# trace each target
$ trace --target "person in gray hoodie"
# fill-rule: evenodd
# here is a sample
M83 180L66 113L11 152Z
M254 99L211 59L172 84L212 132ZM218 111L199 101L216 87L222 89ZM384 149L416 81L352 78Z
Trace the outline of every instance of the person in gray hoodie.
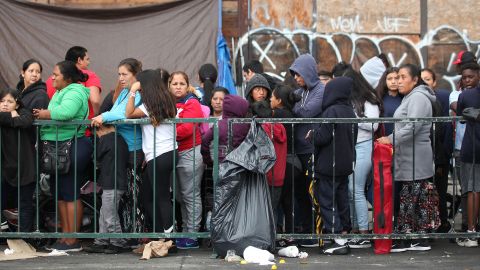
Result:
M400 208L397 219L396 231L400 233L424 233L433 228L432 224L439 224L439 218L435 211L435 205L428 201L428 193L432 187L428 180L434 175L433 162L433 156L430 139L430 133L431 123L419 122L415 123L409 122L396 122L393 134L378 139L378 143L389 144L394 142L395 149L394 160L394 181L402 181L402 188L400 192ZM399 72L399 91L404 97L400 105L395 112L394 118L429 117L433 115L432 105L436 98L434 92L422 81L420 70L416 65L407 64L400 67ZM423 251L432 249L428 243L419 239L408 241L395 241L392 247L392 252L399 252L408 250Z
M322 112L322 104L325 85L319 79L317 73L317 63L311 54L303 54L297 58L289 69L299 88L294 92L301 97L301 100L294 105L293 110L294 116L300 118L319 118ZM309 172L307 177L303 177L295 182L295 196L301 210L298 216L303 232L311 232L311 212L311 203L309 199L308 188L311 177L311 172ZM297 155L302 165L304 173L309 171L309 160L314 150L313 145L304 138L310 129L315 129L319 125L305 124L296 124L294 131L294 145L293 150ZM318 243L312 243L312 245L306 244L303 246L309 246L318 245Z

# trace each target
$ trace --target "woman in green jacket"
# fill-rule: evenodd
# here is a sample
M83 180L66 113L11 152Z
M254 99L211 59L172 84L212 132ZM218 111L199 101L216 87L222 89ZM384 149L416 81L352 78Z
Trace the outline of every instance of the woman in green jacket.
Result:
M41 141L57 141L60 143L65 141L72 140L70 155L71 164L67 173L63 174L51 175L51 180L50 187L53 195L57 186L58 204L58 209L63 233L71 233L76 232L80 229L83 213L83 209L82 204L79 198L80 194L80 185L85 177L85 172L90 161L91 163L92 148L92 144L90 140L85 137L85 126L69 125L46 125L41 128ZM57 90L50 102L47 110L37 109L34 110L34 116L38 119L49 119L61 121L82 120L87 118L88 112L88 107L89 89L78 83L86 81L88 76L80 71L72 61L63 61L56 64L53 71L53 85ZM65 251L80 251L82 248L77 238L61 238L50 248Z

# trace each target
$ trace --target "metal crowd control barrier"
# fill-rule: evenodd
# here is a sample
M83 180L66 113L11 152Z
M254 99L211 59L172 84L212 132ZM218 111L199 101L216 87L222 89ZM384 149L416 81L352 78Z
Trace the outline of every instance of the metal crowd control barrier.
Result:
M414 123L413 133L415 134L415 123L433 123L432 127L433 135L433 145L435 148L435 141L436 125L439 123L451 123L458 120L463 120L463 117L427 117L423 118L338 118L334 119L318 118L314 119L288 118L257 118L255 122L262 123L280 123L284 125L291 125L292 129L292 137L287 140L294 140L295 129L295 125L302 124L338 124L345 123L350 124L369 123L373 126L374 123ZM480 238L480 232L471 233L457 232L453 230L447 233L437 233L433 232L425 233L396 233L394 227L394 233L390 234L379 234L371 233L363 234L357 233L343 234L328 232L323 232L323 234L311 233L289 233L277 234L277 238L310 239L367 239L371 240L378 239L433 239L468 238ZM233 125L241 123L249 123L252 119L229 119L228 128L230 136L233 131ZM455 199L457 188L456 189L458 177L455 174L455 169L452 176L453 182L453 208L455 208ZM311 231L315 231L314 217L315 215L315 210L312 206L312 218ZM435 151L434 147L432 165L434 169ZM337 154L334 146L333 160ZM415 157L412 157L413 168L415 165ZM393 144L395 144L395 133L393 133ZM395 174L392 172L393 182L395 182ZM335 139L335 129L333 129L332 135ZM317 159L312 154L312 161ZM435 172L432 179L435 183ZM452 228L456 224L453 221ZM291 189L294 190L293 182ZM452 138L454 144L455 138ZM374 135L372 131L372 139ZM392 163L392 169L394 168Z
M93 232L78 232L62 233L59 228L58 194L53 195L55 210L55 217L53 221L55 228L55 232L49 232L42 229L41 222L45 222L41 213L40 191L41 193L40 182L41 173L39 148L36 147L35 155L36 181L34 205L35 204L34 222L35 226L32 232L14 232L4 231L0 232L0 238L119 238L207 238L211 236L209 232L174 232L168 233L155 231L155 226L152 226L153 231L145 232L138 232L134 223L132 232L112 233L100 233L98 227L98 205L101 198L97 198L97 172L94 166L92 173L93 189L93 203L85 203L86 206L93 209ZM403 239L426 238L454 238L463 237L480 238L480 233L461 233L451 232L447 233L405 234L394 233L390 234L319 234L313 233L314 225L312 220L312 229L310 233L298 233L278 234L277 237L290 237L296 239L380 239ZM255 119L260 123L281 123L285 125L292 125L293 131L296 124L312 124L369 123L392 123L404 122L421 123L435 123L450 122L461 119L457 117L433 117L428 118L407 118L403 119L385 118L320 119L302 119L296 118L286 119ZM181 123L208 123L213 125L213 171L212 175L214 186L218 179L218 144L219 138L218 119L169 119L165 122L172 125L172 129L176 129L174 124ZM44 120L33 122L38 136L42 125L54 125L58 126L69 125L87 125L90 121L78 121L64 122ZM148 119L117 121L111 124L116 127L127 124L134 125L135 137L141 135L141 125L150 124ZM251 119L229 119L229 135L232 136L232 125L239 123L250 123ZM176 198L176 177L174 168L171 190L173 194L173 203ZM132 220L136 221L136 207L140 198L134 197L133 204ZM134 190L136 187L137 163L133 165ZM17 191L17 205L20 205L21 192L19 187L15 187ZM176 221L176 214L175 207L173 207L172 220L174 225ZM153 219L155 223L157 210L153 204ZM6 198L0 198L0 209L5 209L2 205ZM95 165L97 160L96 151L95 150L92 158ZM0 196L5 196L2 189L4 185L3 180L0 189ZM92 136L96 137L97 129L92 128ZM115 161L117 157L117 143L115 139ZM199 126L193 125L193 135ZM22 174L22 169L19 165L17 173ZM0 215L0 223L5 222L4 218ZM20 146L18 146L19 161L21 160L20 153ZM177 160L175 155L173 163L175 168ZM96 148L96 140L93 140L93 147ZM154 187L153 191L154 201L156 194ZM37 135L37 145L41 144ZM3 138L0 131L0 143ZM84 180L75 178L75 182ZM457 177L453 177L455 186ZM0 164L2 164L2 156L0 156ZM6 194L7 198L14 194ZM0 169L0 179L3 173ZM293 136L287 140L294 140ZM115 173L115 186L117 181ZM75 227L75 232L80 229ZM58 185L58 179L54 182ZM76 198L81 195L75 194ZM336 154L334 150L334 160ZM156 175L153 180L156 181ZM77 217L75 213L75 222Z
M97 159L96 151L94 149L92 159L94 164L91 174L91 179L77 179L77 172L74 177L74 185L77 186L77 181L89 180L93 182L93 202L81 201L85 207L89 207L93 210L92 232L78 232L77 223L77 205L75 204L74 224L75 224L74 232L66 233L62 232L58 225L60 220L58 206L58 175L49 176L55 178L56 194L52 194L55 207L55 213L52 221L55 227L54 232L44 231L41 213L40 193L41 195L40 181L43 177L40 164L41 155L39 147L35 147L35 169L35 203L34 227L32 232L20 232L20 220L21 210L19 206L21 198L19 180L17 186L17 203L18 210L17 231L0 231L0 238L182 238L186 237L193 238L209 238L209 232L174 232L155 232L155 225L156 217L159 209L155 209L155 187L156 175L153 181L153 213L151 231L137 232L136 225L137 206L140 198L133 197L132 213L133 227L133 232L111 233L99 233L98 223L99 211L98 206L101 202L101 198L97 196L97 183L98 179L96 167ZM183 119L168 119L163 124L172 124L173 134L176 134L176 124L185 123L207 123L212 125L213 133L213 182L216 183L218 176L218 119ZM36 130L36 146L40 145L39 135L41 127L45 125L63 126L68 125L90 125L90 121L66 121L38 120L33 123ZM119 125L134 125L134 140L142 134L141 125L150 124L150 119L130 119L108 123L114 126L116 133ZM164 187L171 189L174 203L176 198L176 177L175 168L172 172L173 181L171 187ZM135 195L137 185L136 181L139 167L134 158L133 175L133 186ZM0 209L5 210L1 203L14 194L6 194L7 198L3 198L2 188L6 185L2 182L0 189ZM115 162L114 168L117 169L117 136L115 136L114 148ZM76 151L77 135L72 139L73 143L72 151ZM98 128L92 127L92 138L96 137ZM18 166L18 175L22 174L21 162L17 162ZM76 169L77 155L72 161L74 170ZM199 129L198 125L193 125L193 135ZM175 206L173 202L173 224L175 224ZM177 155L174 155L173 159L174 169L177 162ZM76 193L76 188L74 198L82 200L81 195ZM117 189L117 176L114 172L115 185L114 189ZM97 148L97 140L93 140L93 148ZM7 221L0 214L0 223ZM18 145L19 161L21 160L20 151L20 145ZM192 165L195 166L195 151L193 155L194 159ZM135 157L137 152L143 149L133 151ZM156 129L154 129L154 136L156 141ZM3 173L0 169L0 180ZM2 138L0 126L0 142ZM155 155L156 147L152 147ZM175 145L176 139L174 135L173 140ZM20 129L17 135L20 139ZM115 212L119 212L116 205ZM196 144L194 135L193 143ZM201 190L194 190L195 193ZM0 164L2 158L0 154Z

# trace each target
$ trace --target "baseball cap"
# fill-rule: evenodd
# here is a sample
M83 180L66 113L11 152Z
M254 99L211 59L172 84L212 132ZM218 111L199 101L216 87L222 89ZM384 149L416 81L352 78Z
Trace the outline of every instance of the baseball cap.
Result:
M477 62L477 60L475 56L472 52L466 51L460 51L457 56L456 60L452 63L456 65L468 63Z

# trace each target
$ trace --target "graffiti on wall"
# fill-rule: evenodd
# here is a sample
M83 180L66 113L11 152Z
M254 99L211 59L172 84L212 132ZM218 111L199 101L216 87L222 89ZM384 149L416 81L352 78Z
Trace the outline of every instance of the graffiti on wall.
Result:
M315 56L318 63L318 69L330 70L337 62L344 61L351 63L355 68L359 68L366 60L380 53L386 54L391 64L395 66L408 63L431 68L436 72L439 79L437 86L447 89L454 89L459 78L453 64L457 53L461 50L470 50L480 57L480 41L471 40L466 33L448 25L444 25L431 30L421 39L416 35L383 35L379 36L340 32L331 34L323 34L302 29L293 31L264 27L252 30L241 37L234 52L237 70L241 69L247 57L251 59L258 59L263 63L265 71L281 80L285 78L288 68L296 57L304 53L310 53ZM379 22L379 27L394 28L403 23L402 18L386 18L384 22ZM343 28L360 27L355 18L347 23L343 23L341 18L333 23L341 30Z

